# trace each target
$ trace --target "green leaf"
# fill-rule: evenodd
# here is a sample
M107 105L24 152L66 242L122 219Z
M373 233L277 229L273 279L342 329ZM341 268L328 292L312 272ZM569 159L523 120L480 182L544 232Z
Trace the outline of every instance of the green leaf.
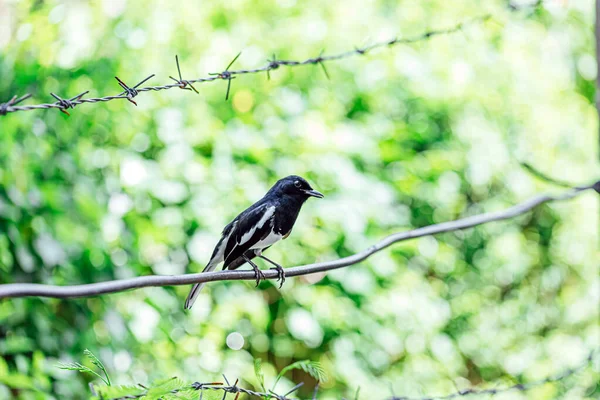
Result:
M142 395L146 391L142 388L137 386L125 386L119 385L117 386L104 386L100 387L96 386L94 387L97 393L99 398L106 399L111 399L122 398L128 396L138 396Z
M166 380L162 380L154 382L148 390L144 399L147 400L157 400L163 398L168 395L173 393L174 391L176 392L187 389L190 385L186 385L179 379L175 377Z
M103 373L106 378L107 379L103 379L108 386L111 386L111 383L110 378L103 364L92 352L87 349L84 350L84 355L86 355L92 364L99 368Z
M63 363L61 362L56 365L57 368L65 370L70 370L77 371L83 373L90 373L96 376L101 379L104 383L110 386L109 384L110 382L93 370L79 363L74 362L70 363Z
M65 370L72 370L80 372L95 373L94 371L87 367L75 362L69 363L65 363L59 362L56 366L57 368Z
M0 377L10 374L9 373L8 365L4 359L0 357Z
M302 360L293 363L282 369L278 375L272 389L273 391L281 378L288 372L295 369L301 369L320 382L327 382L327 377L324 370L319 362L307 360Z
M175 394L168 394L163 397L164 400L198 400L200 397L200 392L191 388L187 388L180 391ZM223 400L223 392L220 391L204 390L202 400ZM142 398L142 400L146 400L146 398ZM228 396L227 399L230 399Z
M32 378L25 375L19 374L11 374L5 375L0 377L0 383L1 383L11 388L16 389L25 389L36 390L38 389L34 386Z
M254 369L255 375L260 384L263 391L267 391L266 390L264 382L264 375L262 371L262 360L259 358L254 360Z

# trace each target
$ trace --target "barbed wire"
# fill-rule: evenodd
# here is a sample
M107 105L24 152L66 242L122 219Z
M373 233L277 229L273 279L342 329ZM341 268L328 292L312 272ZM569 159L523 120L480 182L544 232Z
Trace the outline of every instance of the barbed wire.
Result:
M139 87L144 83L156 75L150 75L131 88L123 80L116 76L114 76L123 91L116 95L91 98L82 98L90 91L86 91L74 97L68 98L63 98L53 93L50 94L58 101L51 103L23 105L17 105L32 96L27 94L19 98L15 96L5 103L0 103L0 116L19 111L28 111L44 109L58 109L69 116L68 110L82 104L97 103L125 99L137 106L133 98L144 92L166 90L176 88L192 91L198 94L197 89L192 85L222 80L227 81L225 100L229 98L232 80L241 75L265 73L270 80L270 72L283 66L288 67L293 67L311 65L320 65L325 75L329 80L329 74L324 63L356 56L364 55L378 48L387 48L401 44L410 44L424 41L436 36L459 32L466 26L482 23L491 18L493 14L486 14L460 23L450 28L435 30L431 30L414 37L402 38L397 37L362 47L356 47L352 50L330 55L324 55L322 50L318 56L301 61L291 60L279 60L274 56L263 66L252 69L229 70L242 53L238 53L225 69L221 72L209 73L207 77L185 80L182 76L178 57L176 54L175 58L179 79L169 76L175 83L157 86ZM542 5L542 1L537 1L533 4L517 5L508 2L506 8L512 12L524 9L535 9Z
M387 400L447 400L474 395L488 395L493 396L512 391L519 391L523 392L550 383L555 383L560 382L585 369L591 364L594 359L595 355L600 349L595 349L589 353L589 355L577 367L568 369L556 375L535 381L524 383L515 384L504 388L491 388L483 389L471 388L458 391L447 395L437 396L418 397L394 396Z
M199 400L202 400L205 391L222 391L224 400L226 399L228 394L235 394L234 400L237 400L240 394L246 394L250 396L266 399L287 400L294 400L289 396L305 384L303 382L296 385L286 393L282 395L270 390L267 392L260 392L238 386L239 378L232 385L226 376L222 375L224 379L225 383L221 382L213 382L205 383L195 382L191 384L187 384L177 388L168 391L168 394L175 394L187 391L200 391ZM104 400L124 400L139 399L148 395L152 389L140 384L137 385L144 390L140 394L128 395L118 397L114 397ZM98 396L94 387L90 387L94 396ZM172 380L178 378L172 378Z
M392 395L394 396L387 400L447 400L474 395L485 395L494 396L512 391L517 391L524 392L549 383L558 383L586 369L593 361L596 353L600 350L595 348L578 366L566 370L558 374L542 379L526 383L521 383L501 388L478 389L472 388L458 391L447 395L439 396L413 397ZM205 391L219 391L223 392L223 399L225 400L229 394L235 395L234 400L238 400L240 394L245 394L252 397L256 397L264 399L291 400L296 398L289 397L303 386L303 382L296 385L284 394L279 394L271 390L264 392L257 391L238 386L239 378L232 385L224 374L223 377L225 382L213 382L205 383L195 382L191 384L182 385L181 387L170 390L168 394L175 394L186 391L200 391L199 399L202 400ZM150 392L150 388L140 384L139 386L144 390L138 394L115 397L105 400L122 400L139 399L145 397ZM313 392L312 400L318 400L318 393L319 383L317 383ZM360 387L356 392L354 399L359 400ZM97 396L96 392L92 386L93 395Z
M184 391L188 391L192 390L200 392L199 400L202 400L204 395L204 391L223 391L223 399L226 399L228 394L235 394L234 400L237 400L240 394L244 394L265 399L288 400L295 400L289 396L305 384L300 382L285 394L281 395L271 390L268 392L260 392L238 386L239 380L238 378L232 386L223 374L223 377L227 383L226 385L221 382L202 383L197 382L177 388L170 390L168 394L176 394ZM120 400L139 399L145 397L149 392L148 388L142 385L140 385L145 391L139 394L116 397L105 400Z
M86 103L94 103L105 102L120 99L125 99L137 106L133 98L144 92L165 90L177 88L198 92L192 84L205 83L220 80L227 81L225 100L229 98L232 80L241 75L264 73L270 78L270 72L282 66L293 67L319 64L329 79L329 75L323 63L342 59L357 55L364 55L378 48L389 47L400 44L408 44L426 40L435 36L457 32L467 25L478 23L486 20L492 16L488 14L462 23L451 28L429 31L418 36L410 38L395 38L363 47L332 55L323 55L323 51L317 56L302 61L288 60L277 60L274 55L264 66L252 69L229 70L235 61L241 56L239 52L222 72L209 73L207 77L186 80L182 78L179 57L175 56L176 63L179 79L169 76L176 83L157 86L138 87L156 75L153 74L144 79L136 85L131 87L124 83L119 77L114 76L123 91L117 95L93 98L82 98L89 90L67 100L52 93L50 94L58 100L53 103L49 103L17 106L17 104L32 96L28 94L18 99L14 97L8 102L0 104L0 115L5 115L14 112L56 108L68 115L67 109Z
M452 221L427 226L407 231L394 233L361 252L340 259L290 268L286 268L286 277L300 276L342 268L357 264L395 243L425 236L461 230L487 223L512 218L523 214L544 203L555 201L563 201L576 197L589 190L594 190L600 194L600 180L592 184L576 187L562 193L553 195L539 195L507 209L498 211L475 215ZM88 297L146 287L173 286L228 280L256 280L255 271L225 270L224 271L177 275L154 275L142 276L126 279L68 286L49 285L30 283L22 283L0 284L0 299L15 297L38 297L67 298ZM274 270L264 270L264 279L278 279L279 273Z

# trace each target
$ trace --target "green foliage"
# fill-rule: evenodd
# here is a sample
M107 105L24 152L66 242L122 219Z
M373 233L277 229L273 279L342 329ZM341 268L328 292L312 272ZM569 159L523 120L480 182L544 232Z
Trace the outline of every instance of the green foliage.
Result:
M324 370L319 362L307 360L301 360L293 363L287 366L280 371L273 385L273 391L277 384L282 377L288 372L295 369L300 369L307 373L318 381L321 382L327 382L327 377Z
M146 390L138 386L114 385L112 386L94 386L94 389L97 395L96 398L105 400L110 399L127 398L127 396L130 396L144 398L142 397Z
M109 375L101 361L90 351L88 349L84 349L84 354L91 363L101 371L103 375L100 375L99 373L88 367L76 362L66 363L59 363L57 367L64 370L69 370L92 374L100 378L107 386L111 386L111 383Z
M101 370L104 375L105 379L105 383L109 386L111 386L111 383L110 378L103 363L90 351L86 348L83 353L86 357L87 356L91 363L95 366Z
M158 400L166 395L171 394L175 391L179 391L183 386L184 388L184 383L179 379L175 377L172 378L158 381L153 383L154 384L150 387L145 396L149 400Z
M254 370L256 378L259 383L262 390L266 392L265 384L265 380L264 375L262 371L262 359L258 358L254 360Z
M413 37L489 13L494 19L422 42L380 49L366 56L327 63L328 81L318 65L274 69L269 75L240 75L231 81L230 100L224 101L227 80L195 85L201 94L175 89L136 96L138 108L125 100L79 105L67 116L54 109L0 115L0 283L27 282L60 285L84 284L154 274L201 272L225 224L260 197L277 178L294 172L307 177L327 198L307 202L290 237L268 250L268 256L285 267L335 259L361 251L389 234L508 207L540 192L559 189L522 168L523 161L557 180L583 184L599 177L595 96L594 1L544 2L537 13L507 11L505 0L474 1L302 0L213 2L179 1L62 2L25 0L0 2L0 103L28 91L35 96L25 104L53 101L50 92L69 98L90 89L89 97L118 94L115 75L131 85L156 72L149 85L168 83L177 72L173 57L178 54L184 80L223 70L240 50L244 50L230 69L252 69L270 59L299 59L346 50L388 37ZM585 195L573 201L549 205L515 219L394 245L357 265L328 273L288 279L280 291L273 283L217 282L208 284L189 313L181 307L190 287L149 288L83 299L7 299L0 301L0 399L63 399L88 393L90 379L99 386L98 391L141 389L117 386L133 382L152 388L152 382L176 375L183 382L219 380L222 371L234 371L240 379L256 374L256 386L270 387L281 368L298 360L319 360L330 381L319 389L323 398L352 398L358 385L363 398L389 398L389 381L399 397L451 393L461 378L490 387L519 378L528 381L568 366L598 342L598 196ZM590 368L564 384L564 398L597 397L598 372ZM557 385L546 385L522 397L552 399ZM75 374L53 368L58 360L78 360ZM239 351L228 347L226 337L235 331L245 339ZM315 382L308 375L297 397L311 398ZM79 359L85 348L93 349L111 377L88 356ZM185 386L176 396L198 395ZM281 391L290 382L280 377L277 385Z
M154 381L151 385L146 386L142 385L133 386L129 385L111 385L107 372L102 362L92 353L86 349L84 353L93 365L99 368L105 375L106 379L102 378L98 373L78 363L60 364L56 366L60 369L77 371L83 373L90 373L101 378L106 386L93 385L94 399L106 400L128 398L137 398L148 400L189 399L194 400L198 399L198 390L202 390L202 398L208 400L221 398L219 390L203 389L187 383L176 377ZM324 371L318 362L303 360L294 363L282 369L278 375L271 391L274 391L279 380L288 372L295 369L303 370L320 382L326 382L326 377ZM264 383L264 375L262 371L262 363L261 359L255 359L254 368L256 377L266 398L272 397L267 390ZM23 378L13 377L15 380L12 387L19 388L32 389ZM216 385L209 385L219 388Z
M188 384L185 384L177 378L170 378L172 379L161 380L154 382L147 387L133 386L122 386L118 385L98 387L94 387L96 394L92 399L107 400L129 398L137 398L145 400L197 400L199 397L199 392ZM202 396L203 400L213 400L222 399L222 392L216 391L204 390Z
M11 373L11 374L0 376L0 383L1 383L13 389L17 389L38 390L35 386L31 377L21 374L15 373Z

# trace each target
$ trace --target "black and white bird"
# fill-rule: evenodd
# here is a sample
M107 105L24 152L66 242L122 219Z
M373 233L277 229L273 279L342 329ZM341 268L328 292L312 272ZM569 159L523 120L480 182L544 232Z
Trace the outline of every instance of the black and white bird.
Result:
M202 272L212 271L223 261L223 269L235 269L247 262L251 265L256 274L257 286L264 275L251 259L258 257L272 264L278 272L281 286L285 280L285 274L282 267L275 262L265 257L262 253L276 242L289 236L303 204L310 197L324 198L321 193L313 189L307 181L300 176L291 175L280 180L258 201L240 214L224 228L221 238L217 244L208 263ZM194 285L185 302L185 309L190 309L205 283Z

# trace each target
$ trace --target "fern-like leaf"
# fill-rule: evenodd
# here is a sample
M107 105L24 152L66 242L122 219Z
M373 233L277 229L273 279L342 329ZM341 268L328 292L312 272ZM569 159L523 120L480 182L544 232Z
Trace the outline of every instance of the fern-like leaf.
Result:
M95 386L94 388L97 392L98 398L103 399L120 399L130 397L135 397L144 395L145 390L138 386L132 386L118 385L116 386L105 386L99 387Z
M289 365L282 369L278 375L272 389L273 391L281 378L288 372L295 369L300 369L307 373L311 376L316 379L320 382L327 382L327 377L324 370L319 362L307 360L300 360Z
M171 397L168 395L174 394L180 391L187 389L190 385L185 385L179 378L173 377L174 378L154 382L147 392L143 400L156 400L164 398Z
M263 391L266 391L265 384L264 385L265 380L264 375L262 371L262 360L259 358L254 360L254 369L255 375L260 384Z
M60 369L67 370L77 371L83 373L90 373L96 376L102 380L105 384L109 385L111 383L104 378L104 377L100 375L95 371L77 362L65 363L60 362L55 366Z
M81 372L93 372L87 367L75 362L67 363L59 362L56 366L57 368L65 370L71 370Z
M87 356L91 363L102 371L106 379L103 379L108 386L111 386L111 382L108 373L103 364L90 350L86 349L84 351L84 355Z

